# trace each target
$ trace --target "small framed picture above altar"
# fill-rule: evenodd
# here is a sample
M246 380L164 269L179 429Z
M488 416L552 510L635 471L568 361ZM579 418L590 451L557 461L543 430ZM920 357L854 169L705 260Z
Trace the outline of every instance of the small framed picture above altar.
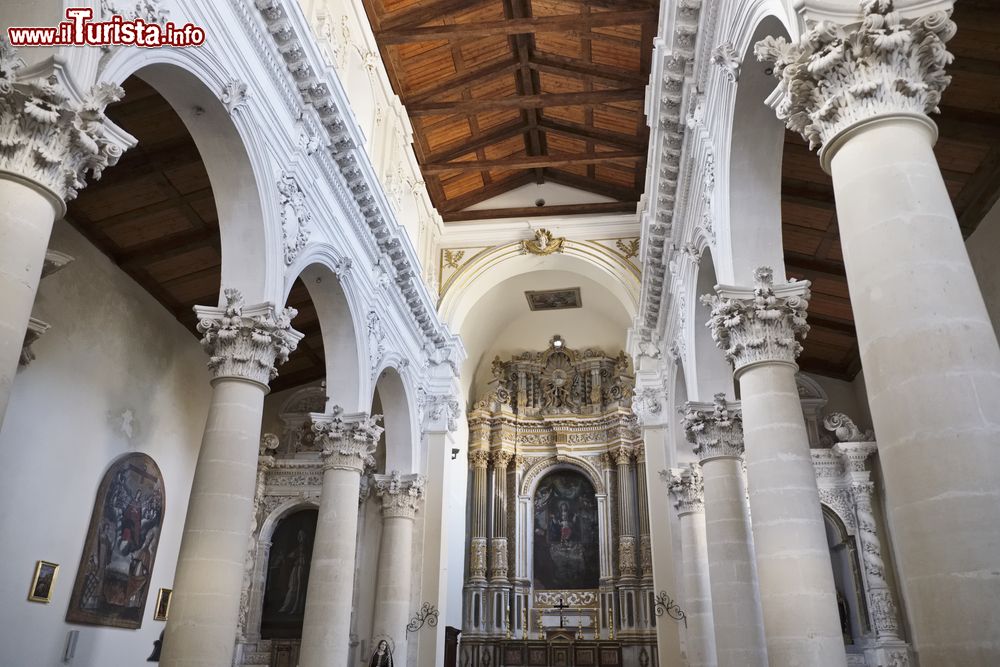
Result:
M51 601L54 588L60 565L46 561L40 560L37 561L28 596L28 601L47 603Z

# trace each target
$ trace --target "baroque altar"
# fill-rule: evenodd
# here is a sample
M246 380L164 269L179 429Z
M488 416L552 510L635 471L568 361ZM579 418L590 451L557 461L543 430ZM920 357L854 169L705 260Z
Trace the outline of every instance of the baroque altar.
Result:
M546 350L493 360L491 387L468 414L471 474L469 558L464 593L462 665L497 664L500 647L514 641L559 641L552 633L591 642L616 640L622 664L655 664L655 616L642 434L631 407L634 385L627 356L620 352L615 357L596 349L573 350L557 335ZM518 661L503 664L529 664L528 652Z

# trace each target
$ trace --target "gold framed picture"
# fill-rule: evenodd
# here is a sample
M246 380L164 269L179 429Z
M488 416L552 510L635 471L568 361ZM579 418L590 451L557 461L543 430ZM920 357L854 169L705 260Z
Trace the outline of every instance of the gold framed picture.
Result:
M166 621L168 616L170 604L172 596L172 589L164 588L160 588L157 596L156 605L154 612L154 620L159 621Z
M59 569L59 564L40 560L36 562L36 566L27 600L35 602L50 603Z

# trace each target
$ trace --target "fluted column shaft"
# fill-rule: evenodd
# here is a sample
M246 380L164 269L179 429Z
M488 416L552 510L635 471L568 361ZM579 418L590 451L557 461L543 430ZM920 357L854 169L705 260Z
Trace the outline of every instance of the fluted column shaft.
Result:
M796 45L773 39L758 45L759 58L778 62L780 109L790 128L809 136L812 144L821 144L822 165L832 175L843 254L873 423L877 433L888 515L913 642L922 664L1000 665L1000 630L995 614L1000 605L1000 576L996 576L1000 530L1000 349L969 259L947 188L932 149L938 132L930 118L950 80L945 71L950 59L945 44L957 31L945 2L940 11L902 19L890 3L861 3L865 22L828 31L809 30ZM785 67L826 51L834 38L844 45L824 68ZM794 91L817 90L815 95L794 95ZM821 107L837 113L815 113ZM940 465L945 451L949 464Z
M702 476L696 463L687 467L670 469L669 485L675 500L681 534L683 585L683 608L687 622L687 655L689 667L705 667L717 665L716 632L713 616L707 548ZM663 615L659 623L673 623L673 619Z
M639 568L641 578L652 578L652 558L650 534L649 505L647 486L647 474L645 452L645 445L639 445L636 450L636 477L638 501L639 533Z
M294 310L277 314L269 304L244 308L241 295L234 290L225 290L226 308L196 308L200 321L198 328L204 335L202 343L210 355L209 367L213 372L211 403L192 485L176 569L170 616L166 626L161 664L170 667L214 667L231 664L238 621L243 576L252 519L264 397L276 363L283 363L301 336L288 325Z
M636 574L636 523L635 494L631 466L631 452L628 448L620 447L615 453L618 477L619 513L619 570L622 578L634 578Z
M378 418L362 414L343 416L335 415L314 415L313 427L324 461L323 488L319 507L304 616L299 667L341 667L347 664L349 655L350 631L357 544L358 502L362 471L374 463L372 456L382 430L376 423Z
M507 497L507 475L508 465L513 456L512 452L504 450L499 450L493 453L493 501L491 553L491 561L490 566L491 580L497 583L506 583L508 574L508 563L507 514L508 510Z
M419 474L401 475L396 471L389 475L375 475L374 484L377 495L381 498L383 525L378 559L372 644L375 648L380 640L386 639L392 648L394 662L405 666L407 659L407 635L406 628L411 611L410 597L412 561L412 541L414 518L422 503L425 481Z
M87 171L99 179L103 169L116 163L123 149L106 132L105 105L122 97L123 90L116 85L102 84L85 93L83 101L77 101L66 81L67 71L60 70L51 78L37 71L24 81L18 81L18 71L24 66L13 48L5 42L0 48L0 124L4 129L4 148L0 153L0 426L4 419L35 297L54 220L66 212L65 201L72 199L85 185Z
M688 403L685 407L684 422L688 438L695 446L695 454L699 456L704 486L706 541L717 654L719 667L768 667L762 614L753 561L754 551L746 509L741 457L743 450L742 422L738 409L726 403L724 394L717 394L714 404Z
M472 515L470 557L470 582L485 582L487 566L487 511L488 507L487 500L488 487L487 480L487 470L489 459L489 452L483 449L469 451L469 459L473 469L472 492Z
M802 348L795 338L808 330L805 320L809 293L808 282L774 286L770 268L756 271L754 289L720 287L707 301L712 307L711 327L716 341L734 363L741 392L748 481L759 586L768 657L772 664L790 667L843 667L846 663L830 557L802 409L795 379L795 359Z

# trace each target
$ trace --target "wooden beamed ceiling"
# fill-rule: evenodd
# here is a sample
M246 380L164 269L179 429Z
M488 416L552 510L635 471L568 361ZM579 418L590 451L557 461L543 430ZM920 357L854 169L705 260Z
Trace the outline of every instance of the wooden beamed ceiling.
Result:
M1000 6L993 0L964 0L956 3L953 18L958 26L958 34L948 45L956 60L948 69L953 81L942 97L941 114L932 116L941 133L934 149L959 220L963 235L967 238L1000 197ZM788 276L813 281L808 320L811 328L799 363L803 370L849 380L853 379L861 367L840 240L832 181L821 169L818 160L799 136L787 131L782 166L782 213L784 256Z
M642 110L658 17L658 2L643 0L451 0L363 0L393 88L403 102L414 128L414 149L432 201L446 222L501 217L634 211L644 187L648 133ZM601 202L467 211L471 206L527 184L549 182L611 199Z

